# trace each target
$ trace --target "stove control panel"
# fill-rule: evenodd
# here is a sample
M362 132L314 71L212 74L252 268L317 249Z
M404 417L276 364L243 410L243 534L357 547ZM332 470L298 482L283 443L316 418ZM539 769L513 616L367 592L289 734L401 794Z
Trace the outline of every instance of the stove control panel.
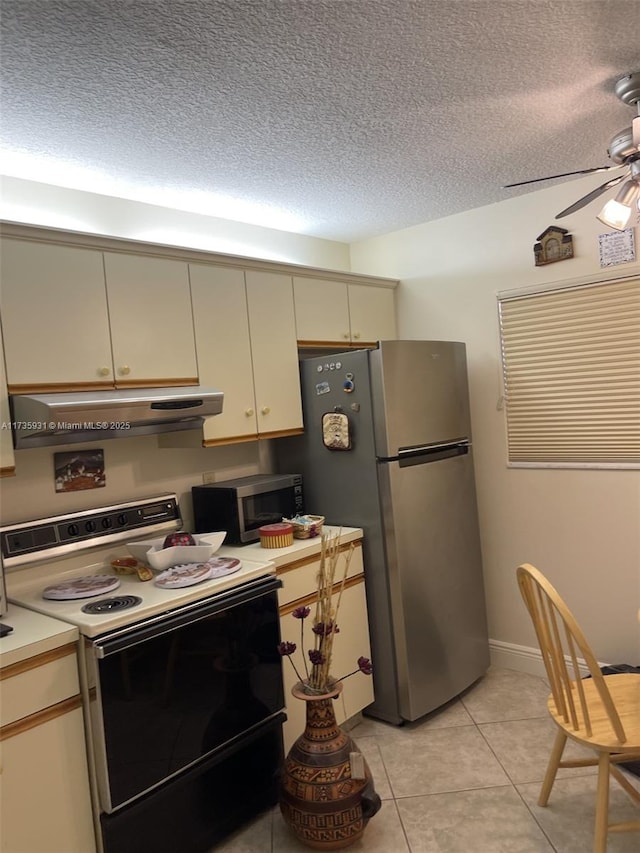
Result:
M153 534L157 532L175 530L181 528L181 516L176 495L171 494L102 508L26 522L0 528L0 544L4 565L8 568L60 555L67 555L78 550Z

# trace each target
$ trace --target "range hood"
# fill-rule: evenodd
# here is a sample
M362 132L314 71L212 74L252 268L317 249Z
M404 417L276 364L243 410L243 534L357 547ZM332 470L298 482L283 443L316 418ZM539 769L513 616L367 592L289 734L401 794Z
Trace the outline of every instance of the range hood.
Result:
M222 413L223 393L215 389L193 386L172 388L111 390L10 396L15 449L20 449L154 434L201 427L205 417Z

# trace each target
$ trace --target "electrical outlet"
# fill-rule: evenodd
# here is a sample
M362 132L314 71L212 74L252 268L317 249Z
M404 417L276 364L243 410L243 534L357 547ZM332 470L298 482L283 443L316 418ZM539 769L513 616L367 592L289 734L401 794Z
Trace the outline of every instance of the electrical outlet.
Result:
M202 480L203 484L208 484L216 482L216 472L204 472L202 476Z

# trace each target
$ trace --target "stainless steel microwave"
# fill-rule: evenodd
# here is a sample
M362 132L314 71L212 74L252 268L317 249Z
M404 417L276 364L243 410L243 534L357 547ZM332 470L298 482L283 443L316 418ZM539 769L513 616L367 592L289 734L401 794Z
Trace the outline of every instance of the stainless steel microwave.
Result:
M251 476L192 487L192 492L195 533L204 533L226 529L225 545L242 545L251 543L259 540L259 528L264 525L281 522L283 518L289 518L305 512L302 479L301 474L266 474Z

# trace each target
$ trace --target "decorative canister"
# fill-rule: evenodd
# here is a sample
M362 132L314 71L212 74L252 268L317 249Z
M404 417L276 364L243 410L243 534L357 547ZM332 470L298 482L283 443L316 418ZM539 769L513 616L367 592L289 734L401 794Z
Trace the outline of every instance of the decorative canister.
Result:
M289 523L281 522L268 525L264 525L259 528L260 541L262 548L283 548L293 545L293 526Z

